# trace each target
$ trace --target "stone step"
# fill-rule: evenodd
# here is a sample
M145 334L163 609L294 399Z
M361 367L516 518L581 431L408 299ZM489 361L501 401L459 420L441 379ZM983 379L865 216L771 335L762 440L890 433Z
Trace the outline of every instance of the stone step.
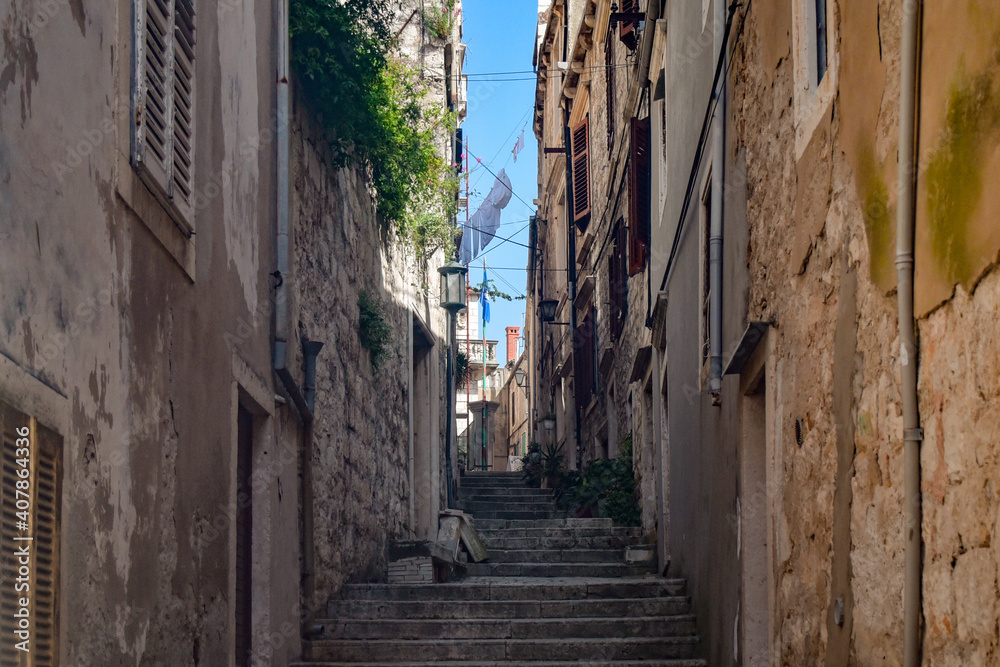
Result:
M420 619L458 620L503 618L508 619L547 619L650 617L676 617L690 613L690 599L683 595L682 585L678 595L655 597L625 597L617 599L603 599L528 600L520 599L442 601L438 600L339 600L331 603L328 612L331 617L339 620Z
M540 520L494 519L474 517L474 525L478 531L514 529L570 528L592 528L610 529L614 527L611 518L588 518L584 519L576 518L555 518Z
M552 501L528 501L513 499L503 501L462 500L458 502L458 508L467 513L472 514L474 518L481 513L487 512L491 513L509 511L553 512L557 509Z
M337 660L341 662L412 663L418 661L449 660L453 661L552 660L600 660L693 658L698 641L697 637L661 637L657 638L607 638L416 640L403 642L394 640L321 640L309 642L305 648L309 660Z
M616 577L642 574L651 572L654 566L650 564L604 563L560 563L485 562L481 563L468 563L466 572L472 576L523 577Z
M613 667L707 667L707 662L699 659L663 659L663 660L565 661L522 661L510 660L482 662L478 661L443 661L435 660L431 662L407 662L408 667ZM383 662L341 662L323 661L304 663L299 662L291 663L291 667L385 667Z
M494 563L609 563L619 563L624 562L624 549L514 549L510 550L498 549L489 549L489 562Z
M481 510L471 513L474 519L474 523L477 527L480 521L501 520L506 521L519 520L528 521L545 520L552 519L555 513L555 509L521 510L516 509L498 510Z
M348 618L322 620L317 623L324 627L323 640L395 639L399 640L462 639L516 639L666 637L691 636L697 633L693 615L677 616L636 616L617 618L602 617L552 618L489 618L465 619L459 624L453 619L358 619Z
M493 479L466 475L461 478L459 484L459 488L467 488L471 487L478 488L536 488L527 486L519 476Z
M502 498L513 496L537 497L550 498L554 497L553 491L549 489L539 489L524 487L515 487L503 486L499 487L485 486L473 486L463 488L460 496L465 497L472 495L479 497Z
M341 600L414 601L489 601L506 600L555 601L589 599L616 599L654 598L686 595L686 583L684 579L648 575L623 578L521 578L513 580L495 577L470 577L458 582L439 584L396 585L392 584L346 584L341 591Z
M506 539L529 538L585 538L594 537L623 538L642 537L641 528L623 527L616 526L611 528L599 527L594 528L582 527L516 528L482 529L477 522L477 533L484 539L489 538Z
M622 549L626 546L635 546L646 543L645 537L639 535L627 536L617 536L604 534L591 536L510 537L480 534L480 538L491 552L498 550L533 549Z

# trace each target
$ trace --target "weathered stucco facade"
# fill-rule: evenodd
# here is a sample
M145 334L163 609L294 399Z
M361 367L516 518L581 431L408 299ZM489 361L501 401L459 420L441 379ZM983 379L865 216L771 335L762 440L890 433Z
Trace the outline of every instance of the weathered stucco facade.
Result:
M906 3L853 0L760 2L728 8L713 0L702 3L637 3L644 18L634 60L614 73L626 82L608 96L604 37L610 11L606 3L581 4L582 23L569 18L571 49L562 52L562 4L540 7L536 133L544 147L562 146L563 131L590 115L588 180L594 209L587 231L577 236L577 285L544 269L569 265L563 155L540 155L540 209L532 255L532 308L545 298L559 301L557 321L568 322L574 296L583 318L591 301L597 307L598 395L581 407L579 444L586 450L612 432L633 434L646 529L655 529L672 571L688 578L709 664L901 664L905 533L900 361L918 364L921 427L922 657L924 664L992 664L998 660L997 469L991 447L999 433L996 329L999 197L989 186L1000 159L998 51L1000 12L979 0L923 9L915 184L917 348L900 350L896 287L897 160L901 30ZM612 294L602 290L602 235L627 203L613 187L626 167L604 142L611 97L623 103L621 120L651 119L650 271L628 280L628 319L612 357L603 357ZM556 352L562 329L535 318L529 332L539 417L566 386L579 388L578 367ZM722 103L715 103L712 84L725 34ZM576 444L572 414L557 410L561 439ZM712 395L712 354L720 347L723 372L718 397ZM593 297L582 285L596 275ZM651 344L648 362L636 353Z
M5 4L0 88L0 402L58 440L56 483L55 623L52 665L165 665L288 664L301 655L302 626L346 581L384 578L386 541L429 534L444 503L445 351L447 324L436 293L441 253L418 263L403 240L384 233L376 222L370 190L359 169L334 170L313 114L293 92L291 158L290 271L276 274L278 18L275 4L195 3L189 181L176 180L161 191L136 168L136 122L151 123L150 98L135 97L136 30L132 4L104 5L61 0ZM430 102L464 112L459 15L444 39L430 39L413 2L400 40L403 57L426 70ZM280 283L289 288L289 376L305 390L301 338L326 343L318 364L314 421L309 425L273 369L274 317ZM389 358L375 375L359 340L358 294L364 288L375 296L390 327ZM442 136L442 154L451 156L452 137ZM179 187L191 187L181 206Z

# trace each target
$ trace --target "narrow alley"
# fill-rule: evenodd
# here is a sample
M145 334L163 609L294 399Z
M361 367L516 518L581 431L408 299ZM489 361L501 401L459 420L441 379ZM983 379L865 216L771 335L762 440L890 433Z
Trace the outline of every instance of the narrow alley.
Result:
M995 0L504 0L0 0L0 667L292 667L354 665L711 667L1000 666L1000 158L1000 4Z

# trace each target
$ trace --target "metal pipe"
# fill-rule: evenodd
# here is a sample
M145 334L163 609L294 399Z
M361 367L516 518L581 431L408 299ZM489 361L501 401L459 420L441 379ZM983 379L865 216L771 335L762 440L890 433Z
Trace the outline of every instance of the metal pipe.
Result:
M456 325L457 313L448 312L448 335L446 353L447 358L446 367L446 393L448 422L446 430L445 448L446 460L446 509L452 509L453 503L452 440L454 436L456 417L454 408L455 400L455 353Z
M289 92L288 0L279 0L277 7L278 38L276 116L276 209L276 277L274 313L275 338L272 365L283 385L296 407L303 422L310 423L314 416L287 365L289 304L288 296L289 268Z
M915 127L919 29L921 17L921 0L904 0L901 49L898 167L897 244L896 256L902 411L904 434L904 524L905 560L903 602L903 667L917 667L920 662L921 590L922 580L921 541L920 450L923 434L920 423L917 382L917 351L915 330L913 278L914 274L915 194Z
M714 94L717 100L712 141L712 169L709 241L709 389L714 405L721 405L722 363L722 267L725 164L726 76L717 78ZM715 27L717 58L720 63L724 57L726 49L726 7L722 0L715 0Z
M577 318L575 303L577 286L576 248L576 232L573 211L573 160L570 123L569 99L567 97L564 101L564 146L566 157L565 205L568 240L568 302L570 310L570 321L571 339L576 336ZM574 399L574 437L576 449L576 462L578 470L582 469L582 459L583 455L580 436L582 422L580 412ZM569 11L568 0L564 0L563 33L563 61L569 65ZM574 385L574 396L579 387L578 380ZM563 72L563 83L564 85L568 70ZM572 349L575 363L575 344Z

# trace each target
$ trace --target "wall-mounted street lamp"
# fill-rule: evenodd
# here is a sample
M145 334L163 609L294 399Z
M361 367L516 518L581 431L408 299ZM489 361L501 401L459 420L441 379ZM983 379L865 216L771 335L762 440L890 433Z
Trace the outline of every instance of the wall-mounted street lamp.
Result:
M525 385L526 376L526 372L523 368L518 368L514 373L514 378L517 386L523 388Z
M454 314L466 307L465 279L467 268L457 262L450 262L437 270L441 276L440 297L440 306Z
M455 425L454 369L456 365L454 357L455 315L466 306L465 278L468 268L456 262L450 262L437 270L441 276L440 293L440 306L449 312L447 351L447 404L448 424L445 443L446 469L447 508L451 509L453 502L453 483L451 447Z
M570 323L566 322L554 322L558 305L558 301L550 299L539 301L538 310L538 315L543 324L545 323L554 325L569 326Z

